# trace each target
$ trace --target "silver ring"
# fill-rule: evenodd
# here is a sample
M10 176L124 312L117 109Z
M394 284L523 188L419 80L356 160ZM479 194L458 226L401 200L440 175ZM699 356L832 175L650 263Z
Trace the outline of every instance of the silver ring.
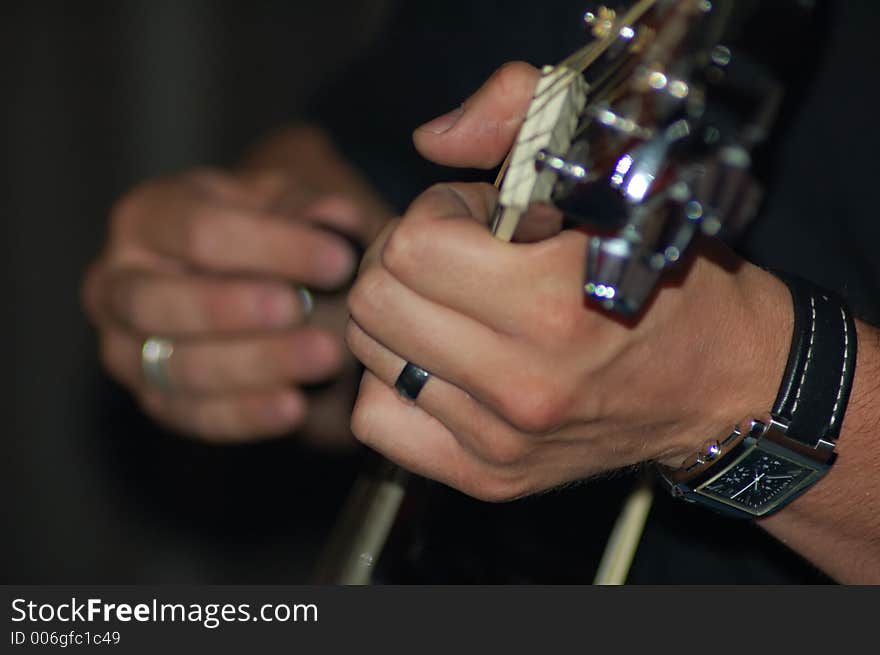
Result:
M141 352L141 363L144 377L150 385L165 392L174 391L167 369L167 363L174 351L174 345L168 340L156 337L149 337L143 344Z
M430 373L419 367L409 362L407 362L397 379L395 383L395 388L401 396L411 401L415 401L430 377Z
M303 317L307 319L312 313L314 309L315 303L313 295L307 287L300 285L296 287L296 292L303 306Z

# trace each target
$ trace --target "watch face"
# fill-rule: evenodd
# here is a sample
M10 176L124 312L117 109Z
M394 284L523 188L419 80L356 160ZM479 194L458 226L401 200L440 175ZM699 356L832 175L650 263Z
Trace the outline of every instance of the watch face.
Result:
M697 492L754 514L761 514L772 508L777 502L803 487L818 472L778 455L765 452L758 448L754 448L743 458L725 471L697 488Z

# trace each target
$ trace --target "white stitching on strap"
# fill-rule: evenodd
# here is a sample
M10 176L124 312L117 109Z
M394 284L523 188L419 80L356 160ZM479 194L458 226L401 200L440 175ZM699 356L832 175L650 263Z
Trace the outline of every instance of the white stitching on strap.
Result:
M840 311L844 327L844 351L843 364L839 382L839 386L835 403L832 410L829 425L833 426L839 417L836 414L841 401L845 377L849 363L849 358L847 357L849 336L848 331L848 324L844 310L841 307Z
M811 295L810 299L811 305L811 329L808 350L804 367L794 403L791 412L795 412L797 409L800 397L811 360L813 349L816 324L816 315L815 298Z

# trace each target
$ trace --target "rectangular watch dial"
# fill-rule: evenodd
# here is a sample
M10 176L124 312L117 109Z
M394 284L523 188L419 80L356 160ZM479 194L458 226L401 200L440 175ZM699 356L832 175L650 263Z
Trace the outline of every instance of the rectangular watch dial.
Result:
M756 446L718 475L710 479L694 490L700 494L755 515L761 515L771 510L781 501L797 493L810 483L819 475L818 471L780 455L764 451Z

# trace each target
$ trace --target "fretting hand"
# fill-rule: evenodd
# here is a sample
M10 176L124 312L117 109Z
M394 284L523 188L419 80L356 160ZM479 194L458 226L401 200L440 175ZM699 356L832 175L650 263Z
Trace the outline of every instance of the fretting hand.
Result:
M705 440L749 414L769 408L785 363L790 324L788 291L779 281L715 244L701 244L698 257L665 284L639 322L628 324L584 304L581 287L587 236L574 230L532 245L498 242L486 229L497 194L488 185L440 185L420 195L400 221L390 225L368 253L349 299L352 318L346 337L351 349L367 368L351 424L357 438L407 468L484 499L507 500L612 469L654 459L677 466ZM537 77L534 69L518 64L505 67L460 109L415 132L416 143L424 155L447 164L493 166L510 147ZM393 386L407 360L432 373L415 404L403 400Z

